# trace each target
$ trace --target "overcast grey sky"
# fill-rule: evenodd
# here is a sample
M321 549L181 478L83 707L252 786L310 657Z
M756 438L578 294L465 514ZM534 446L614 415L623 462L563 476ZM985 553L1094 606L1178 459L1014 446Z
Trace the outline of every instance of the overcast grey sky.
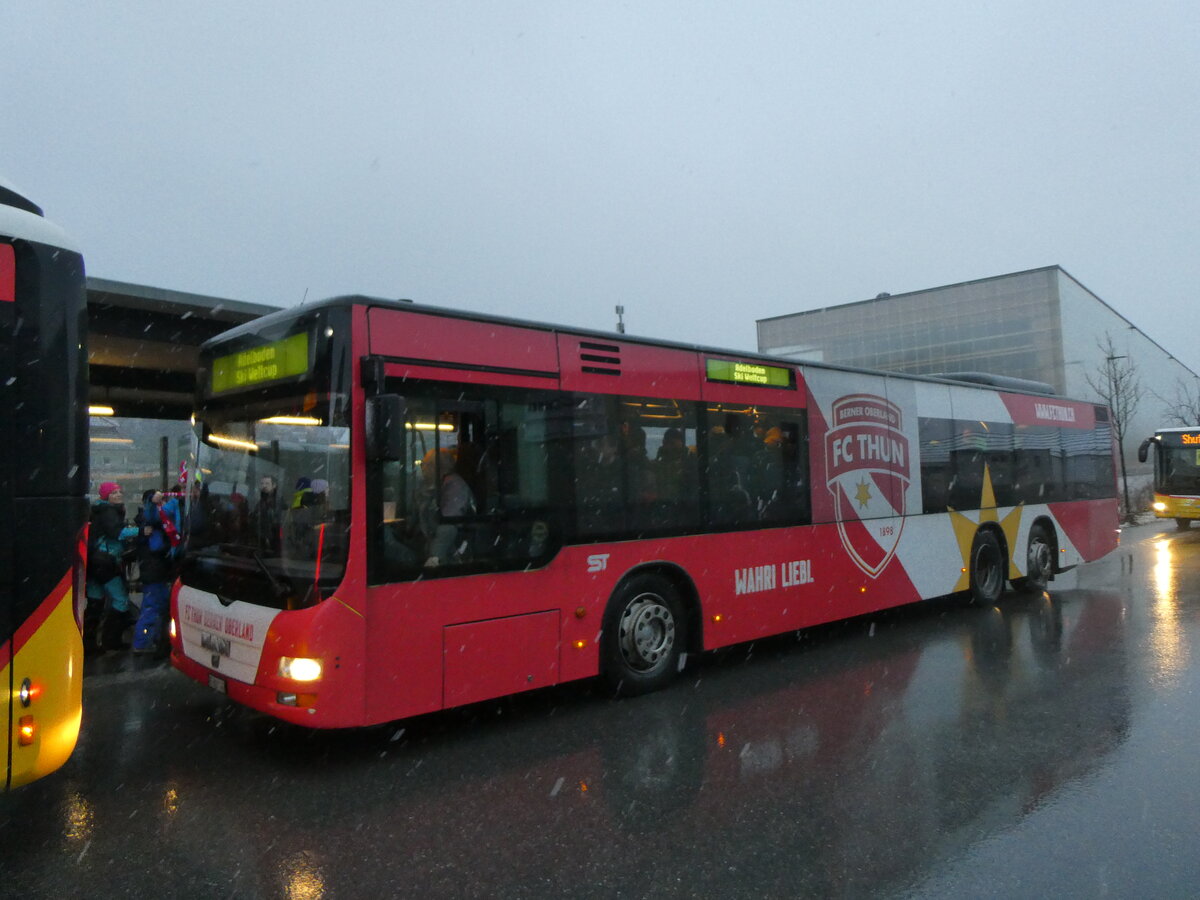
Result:
M1200 2L1036 2L420 3L70 3L41 0L0 10L0 171L78 238L94 276L279 305L353 291L594 328L612 328L621 302L630 333L753 350L755 319L1058 263L1189 366L1200 372L1200 254L1196 250L1200 129Z

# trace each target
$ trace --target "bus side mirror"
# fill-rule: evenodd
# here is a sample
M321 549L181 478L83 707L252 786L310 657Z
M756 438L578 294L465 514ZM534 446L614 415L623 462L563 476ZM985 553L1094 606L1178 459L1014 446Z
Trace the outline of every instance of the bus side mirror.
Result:
M1147 459L1150 445L1153 443L1153 438L1143 441L1138 450L1137 456L1140 463L1145 463Z
M394 461L403 459L406 410L405 398L395 394L384 394L366 398L365 427L367 457L369 461Z

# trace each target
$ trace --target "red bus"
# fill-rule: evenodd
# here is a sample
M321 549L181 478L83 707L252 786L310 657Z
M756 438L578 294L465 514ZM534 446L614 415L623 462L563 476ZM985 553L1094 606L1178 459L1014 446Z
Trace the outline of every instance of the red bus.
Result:
M1059 572L1113 550L1119 540L1113 441L1106 408L1055 396L1031 383L985 384L869 372L468 314L364 297L345 297L271 315L227 332L202 347L197 410L199 453L189 499L188 550L172 603L172 663L184 673L259 711L312 727L364 726L600 674L624 695L652 690L675 678L690 654L961 591L994 605L1008 582L1038 592Z

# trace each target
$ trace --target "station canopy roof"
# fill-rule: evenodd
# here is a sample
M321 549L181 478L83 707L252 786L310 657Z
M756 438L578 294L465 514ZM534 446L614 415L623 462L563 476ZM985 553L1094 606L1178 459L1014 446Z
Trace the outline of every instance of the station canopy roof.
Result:
M192 412L199 345L206 340L230 328L275 311L278 307L90 277L86 279L89 340L89 404L112 407L116 416L168 419L187 419Z

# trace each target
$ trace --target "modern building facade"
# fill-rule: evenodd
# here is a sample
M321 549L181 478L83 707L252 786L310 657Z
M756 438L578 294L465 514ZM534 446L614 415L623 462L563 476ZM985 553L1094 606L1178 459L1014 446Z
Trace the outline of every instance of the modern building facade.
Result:
M1106 365L1131 366L1141 384L1140 401L1127 429L1126 462L1135 471L1137 443L1167 420L1168 411L1180 391L1198 392L1200 377L1059 266L1042 268L929 289L759 320L757 324L759 351L787 357L916 374L991 373L1047 383L1064 395L1093 400L1097 396L1088 381L1101 381ZM1112 355L1102 349L1112 344Z

